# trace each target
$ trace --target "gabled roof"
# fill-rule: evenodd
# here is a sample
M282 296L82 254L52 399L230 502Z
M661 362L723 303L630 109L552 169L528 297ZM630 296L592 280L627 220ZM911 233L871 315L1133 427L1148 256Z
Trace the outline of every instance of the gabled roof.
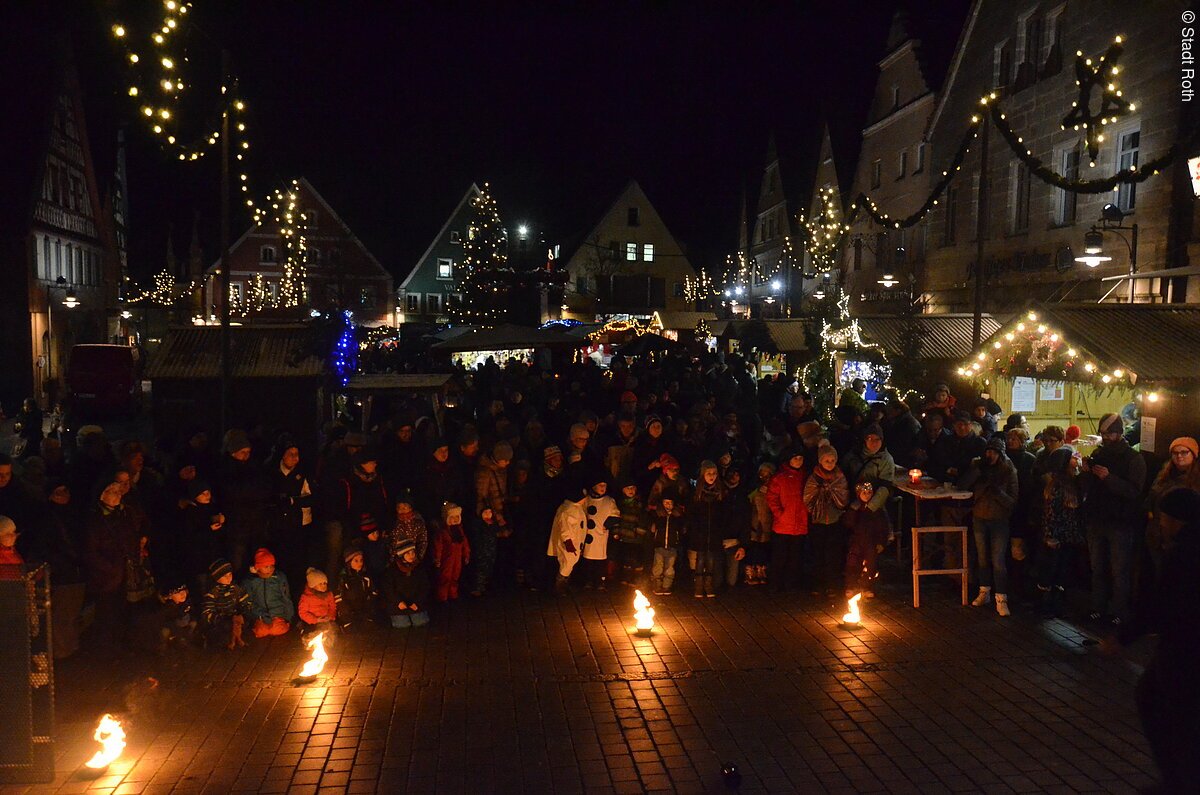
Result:
M662 329L693 331L701 320L711 323L717 319L715 312L657 310L653 313L652 322L657 321Z
M1072 346L1078 349L1081 366L1092 363L1097 374L1111 373L1118 369L1129 374L1129 382L1138 385L1149 383L1171 386L1194 384L1200 380L1200 371L1197 367L1197 353L1200 349L1200 305L1190 304L1033 304L980 345L986 361L991 365L997 341L1004 349L1008 342L1006 334L1018 332L1017 323L1046 325L1047 331L1061 335L1063 346ZM1062 378L1059 371L1044 376ZM1030 320L1029 312L1033 312L1035 320ZM1081 373L1082 380L1090 379Z
M686 250L669 228L636 179L631 179L589 229L587 233L568 251L564 251L565 255L559 259L564 263L570 263L577 253L596 236L606 220L619 206L630 203L632 199L637 199L655 216L665 232L684 256L684 261L691 267L690 261L686 257Z
M231 373L234 378L312 378L324 376L323 362L311 351L310 329L302 324L263 326L234 326L230 328ZM220 326L190 326L170 329L159 347L149 359L145 376L150 379L215 379L220 377Z
M347 232L347 239L357 247L362 254L366 257L367 261L375 267L383 277L392 278L392 276L366 247L349 226L339 216L322 196L305 177L300 177L297 181L302 189L310 193L317 202L324 213ZM230 251L236 250L240 246L253 234L261 234L267 235L271 233L260 231L263 227L252 225L230 246ZM211 274L220 264L219 258L206 269L206 274Z
M948 313L944 314L918 314L914 319L921 331L922 342L921 359L963 359L970 355L973 330L973 315L968 313ZM864 336L883 347L888 354L902 353L904 328L907 318L897 315L861 315L856 318ZM1001 329L1001 323L991 315L985 313L981 318L981 337L987 339Z
M945 79L941 84L937 103L929 121L926 132L926 137L935 129L942 111L954 86L958 69L964 56L965 47L970 41L977 18L982 4L982 0L974 0L972 6L957 42L952 60Z
M463 208L476 196L481 192L476 183L472 183L451 213L447 216L446 220L427 248L400 285L398 289L406 289L414 276L431 255L434 249L443 238L454 219L461 213Z

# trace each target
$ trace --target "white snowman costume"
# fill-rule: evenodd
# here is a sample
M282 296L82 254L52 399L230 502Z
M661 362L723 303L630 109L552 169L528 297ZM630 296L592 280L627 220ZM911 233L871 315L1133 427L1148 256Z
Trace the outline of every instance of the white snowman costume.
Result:
M606 560L609 535L608 523L611 518L620 516L620 512L614 499L606 495L598 498L588 497L584 504L584 509L587 516L585 523L586 534L584 540L582 558L590 560Z
M559 568L559 576L564 579L569 577L579 559L586 534L587 515L583 504L568 499L563 502L557 510L554 518L546 555L557 557Z

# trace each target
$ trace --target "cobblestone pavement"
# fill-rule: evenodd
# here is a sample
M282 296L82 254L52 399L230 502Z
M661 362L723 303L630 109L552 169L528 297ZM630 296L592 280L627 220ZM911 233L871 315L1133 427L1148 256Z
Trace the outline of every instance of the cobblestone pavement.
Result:
M921 610L914 610L900 587L864 604L865 625L853 633L838 626L845 606L803 595L777 596L751 589L709 600L656 597L658 631L650 640L632 636L631 593L623 589L556 599L540 594L502 594L439 609L426 629L372 631L341 638L323 677L301 687L292 682L305 655L296 635L255 643L241 653L188 651L154 664L69 662L59 669L58 776L53 784L20 791L68 793L389 792L722 792L721 763L738 764L744 792L1121 792L1148 786L1155 774L1133 706L1134 664L1097 655L1072 626L1018 614L1002 621L992 610L961 608L951 593L930 585ZM97 780L81 779L77 769L96 747L89 736L100 713L121 711L129 731L128 753Z

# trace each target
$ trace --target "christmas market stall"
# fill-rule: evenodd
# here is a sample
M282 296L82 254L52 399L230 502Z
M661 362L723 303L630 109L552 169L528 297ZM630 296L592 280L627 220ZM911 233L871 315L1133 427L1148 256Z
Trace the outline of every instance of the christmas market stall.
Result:
M301 443L314 444L321 417L326 377L325 363L316 353L312 332L308 325L290 325L236 326L230 327L230 403L233 421L243 428L261 424L270 438L284 429L293 433ZM170 438L190 425L199 424L207 428L218 428L220 400L220 328L216 326L189 326L169 329L160 347L150 356L145 375L151 382L155 433Z
M953 384L958 377L957 371L963 360L970 356L974 316L968 313L941 313L937 314L896 314L858 315L857 319L863 338L880 345L891 368L890 382L902 391L912 390L924 393L935 383ZM981 339L987 339L1000 330L1001 322L991 315L981 315ZM958 394L967 394L966 385L961 389L951 390Z
M812 322L800 318L794 319L736 319L709 324L717 338L718 350L728 353L739 353L755 364L759 377L773 376L779 373L795 373L813 357L808 344Z
M1024 414L1034 433L1048 425L1079 425L1085 438L1096 433L1097 420L1107 412L1121 413L1132 440L1140 439L1141 451L1162 456L1164 443L1178 436L1195 435L1200 428L1200 373L1195 366L1200 345L1200 305L1056 304L1030 306L988 339L959 367L959 374L987 388L1005 411Z
M448 356L452 361L472 369L491 358L499 365L510 359L516 359L527 362L537 362L548 367L559 357L576 348L581 347L584 343L573 335L564 334L561 330L544 329L505 324L493 327L474 327L451 338L432 345L430 349L431 354Z
M717 319L714 312L656 310L650 319L649 330L674 341L682 343L694 350L706 342L697 332L697 328L702 328L701 321L710 325Z
M351 376L344 390L360 411L362 431L371 431L395 412L400 403L409 408L420 406L420 413L433 416L441 429L443 410L457 406L463 390L456 377L447 373L380 373L376 374L358 374Z

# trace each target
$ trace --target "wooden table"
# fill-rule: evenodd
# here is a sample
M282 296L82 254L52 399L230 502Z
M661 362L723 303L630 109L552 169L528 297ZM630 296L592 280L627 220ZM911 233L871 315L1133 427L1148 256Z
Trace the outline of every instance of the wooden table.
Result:
M905 479L897 480L894 484L899 491L913 496L915 505L912 531L912 555L913 601L914 607L919 608L920 604L919 577L929 575L958 575L961 580L961 600L963 605L967 605L969 568L967 526L921 526L921 502L928 501L959 500L964 501L972 498L972 492L948 488L944 484L931 488L918 488ZM920 536L924 534L948 534L957 532L961 537L962 553L962 568L948 569L922 569L920 559Z

